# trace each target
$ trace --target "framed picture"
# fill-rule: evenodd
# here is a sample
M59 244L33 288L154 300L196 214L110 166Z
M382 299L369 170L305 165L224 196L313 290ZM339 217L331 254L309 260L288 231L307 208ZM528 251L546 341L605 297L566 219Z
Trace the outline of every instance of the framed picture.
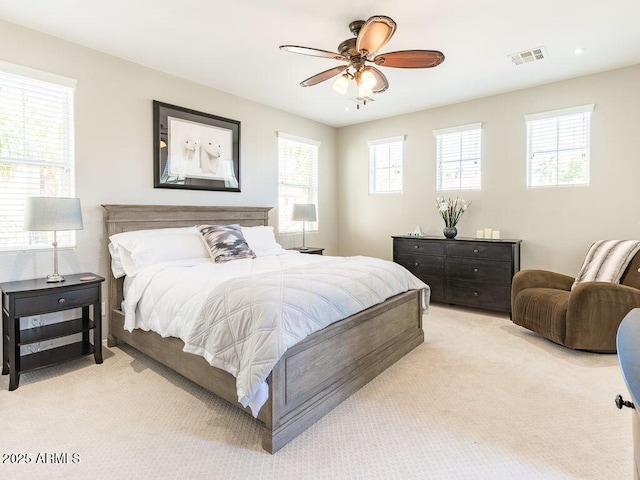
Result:
M240 159L239 152L241 122L164 103L153 100L154 138L154 187L183 189L240 192Z

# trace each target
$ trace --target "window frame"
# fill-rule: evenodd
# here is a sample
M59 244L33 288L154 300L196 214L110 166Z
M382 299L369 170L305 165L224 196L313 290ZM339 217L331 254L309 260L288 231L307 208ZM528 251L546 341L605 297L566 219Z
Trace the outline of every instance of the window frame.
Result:
M367 141L368 147L369 189L369 195L402 194L404 189L404 165L405 145L406 135L402 135ZM391 190L391 171L394 167L392 164L391 151L393 144L400 143L401 156L400 157L400 188L396 190ZM387 145L389 148L389 157L388 162L389 166L381 168L377 166L377 155L373 155L379 145ZM389 190L379 190L375 187L378 183L378 172L382 170L389 170Z
M459 191L480 191L482 186L482 136L483 122L468 124L440 129L433 130L433 134L436 138L436 192ZM460 134L459 147L460 154L452 160L448 160L444 163L443 157L445 153L443 150L443 142L448 141L447 137L451 136ZM443 163L452 164L457 164L459 168L459 184L457 188L449 188L451 185L444 185L443 174ZM464 152L463 134L466 132L477 132L478 138L477 156L469 158L464 158L463 152ZM464 171L465 169L463 164L469 161L477 161L478 165L478 175L472 186L467 186L463 185Z
M277 132L278 148L278 234L283 235L291 235L298 234L303 232L303 222L295 222L290 220L293 208L293 203L312 203L316 205L316 210L317 220L314 222L305 222L305 232L319 232L319 218L320 218L318 201L319 183L319 150L321 145L320 141L294 135L282 132ZM287 184L287 187L309 189L308 198L303 201L297 202L293 202L289 205L283 205L283 198L282 193L283 183L281 165L282 164L280 140L299 143L315 149L310 160L312 164L310 168L310 175L308 184Z
M564 187L572 187L589 186L590 182L590 177L591 161L590 157L591 135L591 115L595 108L595 104L587 104L578 106L530 114L525 115L526 129L526 188ZM584 148L583 152L586 171L586 177L584 182L580 182L564 183L559 181L560 173L559 165L561 152L575 151L579 151ZM561 135L559 121L562 117L574 116L577 115L583 115L583 125L586 130L585 143L582 147L561 148L560 143ZM533 167L532 162L534 156L538 153L543 153L556 152L556 158L554 174L556 183L532 184L532 171ZM555 139L556 149L539 150L532 151L534 140L532 137L532 127L535 122L547 121L554 120L558 121L557 132Z
M24 129L17 142L19 154L13 154L0 150L0 163L8 167L14 165L16 170L21 177L20 184L14 183L15 191L5 190L0 197L0 211L9 212L3 221L7 229L6 234L0 241L0 253L16 253L52 249L53 232L29 232L23 235L22 224L26 196L75 197L75 94L76 80L58 75L6 62L0 60L0 86L4 84L8 91L18 88L22 95L21 101L9 98L7 106L16 107L20 113L18 122L21 129L30 117L27 110L30 98L51 99L51 104L55 105L54 112L60 116L56 126L61 127L58 140L49 155L58 156L56 160L33 154L39 144L34 142L33 138L38 138L44 144L50 145L51 137L29 137ZM43 173L35 174L26 169L33 167L64 169L59 178L62 182L53 194L43 189ZM57 234L58 248L76 248L76 236L74 231L62 231ZM0 182L8 184L16 179L0 178ZM55 129L50 127L49 135ZM19 226L15 218L20 218ZM12 110L8 109L7 118Z

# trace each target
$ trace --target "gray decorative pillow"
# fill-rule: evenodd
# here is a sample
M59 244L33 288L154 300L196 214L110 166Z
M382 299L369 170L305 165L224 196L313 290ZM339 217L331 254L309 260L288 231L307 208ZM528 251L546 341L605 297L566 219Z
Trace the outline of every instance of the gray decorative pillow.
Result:
M201 235L203 241L209 252L211 257L215 263L221 263L237 259L252 258L256 257L255 253L249 247L242 233L240 225L200 225L197 228Z

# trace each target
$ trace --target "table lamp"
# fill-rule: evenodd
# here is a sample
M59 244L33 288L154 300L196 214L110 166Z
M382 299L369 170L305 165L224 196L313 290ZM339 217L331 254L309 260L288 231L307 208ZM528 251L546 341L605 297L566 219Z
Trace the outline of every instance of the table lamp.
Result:
M303 221L303 242L302 246L299 250L307 250L305 239L305 222L313 222L317 221L316 210L316 204L293 204L293 208L292 221Z
M48 283L62 282L66 279L58 273L58 268L57 231L78 230L83 228L80 199L76 198L48 197L27 197L25 204L24 230L29 231L54 231L54 239L52 243L54 251L54 273L46 278Z

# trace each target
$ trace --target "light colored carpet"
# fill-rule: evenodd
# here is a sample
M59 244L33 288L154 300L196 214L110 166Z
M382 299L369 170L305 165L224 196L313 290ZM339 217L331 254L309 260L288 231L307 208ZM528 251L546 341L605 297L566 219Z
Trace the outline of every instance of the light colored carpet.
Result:
M258 422L187 380L128 347L105 349L105 363L97 366L90 357L22 376L19 389L8 393L8 376L0 378L0 478L101 478L326 479L546 479L632 479L632 445L629 408L618 412L613 401L616 394L627 392L615 356L570 351L512 324L506 316L435 305L423 323L427 341L331 412L275 455L266 454L260 447L261 430ZM67 454L67 464L35 463L40 453ZM31 464L8 464L4 454L30 454ZM73 454L79 455L80 463L72 463Z

